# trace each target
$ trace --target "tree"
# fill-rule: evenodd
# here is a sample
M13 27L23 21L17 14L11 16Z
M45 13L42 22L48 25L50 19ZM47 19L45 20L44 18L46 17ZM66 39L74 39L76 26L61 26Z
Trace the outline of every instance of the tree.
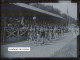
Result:
M46 5L48 6L38 3L31 3L33 4L29 4L33 6L41 9L55 14L61 15L60 12L60 10L53 8L53 6Z

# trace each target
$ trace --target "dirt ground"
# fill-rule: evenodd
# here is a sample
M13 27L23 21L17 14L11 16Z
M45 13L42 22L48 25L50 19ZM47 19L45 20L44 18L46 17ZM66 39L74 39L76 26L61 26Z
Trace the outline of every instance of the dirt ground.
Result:
M77 39L76 38L73 40L61 49L59 51L55 52L55 54L51 56L56 57L77 57Z

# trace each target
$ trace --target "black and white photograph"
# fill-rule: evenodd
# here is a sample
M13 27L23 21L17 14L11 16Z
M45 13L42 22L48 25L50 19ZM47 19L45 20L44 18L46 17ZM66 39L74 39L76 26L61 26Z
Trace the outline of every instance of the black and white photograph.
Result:
M2 3L1 6L1 57L4 58L62 58L77 57L77 37L79 34L79 29L77 21L78 20L77 15L77 3L73 3L69 2L68 3L62 2L64 3Z

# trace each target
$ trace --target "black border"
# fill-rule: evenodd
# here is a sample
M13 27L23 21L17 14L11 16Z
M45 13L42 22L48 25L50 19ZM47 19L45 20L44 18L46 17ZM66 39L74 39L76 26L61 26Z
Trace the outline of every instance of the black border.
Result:
M80 1L78 1L78 7L77 5L78 10L77 15L78 13L78 19L77 23L78 21L79 31L79 35L77 37L77 45L78 51L77 51L79 59L80 57Z
M27 60L31 59L31 60L35 59L34 60L42 59L40 60L44 59L48 60L47 59L53 60L57 59L56 60L60 59L61 60L78 60L80 56L80 46L79 48L80 44L80 34L77 36L77 49L78 47L77 51L78 55L77 56L79 57L75 58L10 58L12 59L6 58L1 58L1 60L16 60L20 59L21 60L22 59ZM58 3L60 1L56 0L2 0L4 1L1 0L1 3L10 3L19 2L26 3L30 3L33 2L31 3L40 2L47 2ZM78 0L71 0L72 3L77 3L77 14L78 20L79 32L80 33L80 8L79 10L80 1ZM0 21L1 23L1 19ZM0 10L0 12L1 12L1 11ZM0 18L1 18L1 17L0 16ZM0 32L1 32L1 31L0 30ZM0 41L1 41L1 40L0 39ZM0 46L1 46L1 45L0 44ZM1 51L0 50L0 52L1 52Z
M19 2L17 3L21 2L28 3L35 2L33 3L38 2L58 2L58 0L2 0L3 3L10 3Z

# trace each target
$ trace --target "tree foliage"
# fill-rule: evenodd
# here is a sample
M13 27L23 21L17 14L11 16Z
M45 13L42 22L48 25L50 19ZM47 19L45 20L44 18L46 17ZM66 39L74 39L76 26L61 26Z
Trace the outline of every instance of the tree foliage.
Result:
M71 24L73 24L71 23L76 24L76 20L75 19L71 17L66 14L62 14L61 15L60 10L57 9L50 5L45 5L38 3L33 4L35 3L30 4L33 6L41 9L55 14L62 16L64 19L65 17L65 21L66 21L68 25L69 21L69 19Z
M41 9L46 11L54 13L60 15L60 10L59 10L55 8L53 8L53 6L44 5L39 3L37 3L33 4L35 3L31 4L33 6Z

